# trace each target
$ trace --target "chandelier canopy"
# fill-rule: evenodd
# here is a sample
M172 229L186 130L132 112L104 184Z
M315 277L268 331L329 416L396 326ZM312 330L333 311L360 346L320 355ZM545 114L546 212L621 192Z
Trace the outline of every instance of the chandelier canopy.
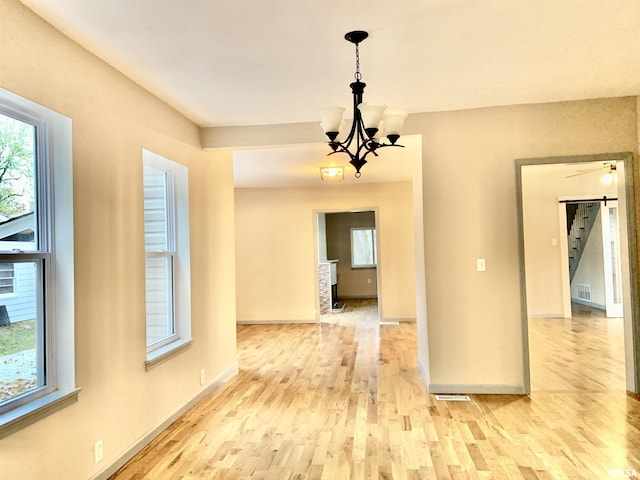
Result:
M407 112L397 111L386 111L386 105L363 102L363 92L366 84L361 81L359 58L359 44L368 37L368 33L364 31L353 31L345 34L345 39L355 45L356 62L355 81L350 84L353 96L353 121L348 135L343 142L338 139L339 131L345 109L341 107L330 107L322 110L321 126L329 139L328 143L332 150L328 155L336 153L346 153L350 158L350 164L357 170L355 175L358 179L361 175L360 169L367 163L366 157L371 153L376 156L379 148L392 146L399 147L404 147L396 143L400 137L400 131L407 116ZM385 143L382 139L386 136L389 143Z

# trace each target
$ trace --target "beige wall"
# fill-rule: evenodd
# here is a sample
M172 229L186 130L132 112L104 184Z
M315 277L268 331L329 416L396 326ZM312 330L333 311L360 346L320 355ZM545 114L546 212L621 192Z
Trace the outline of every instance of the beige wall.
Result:
M519 158L556 156L627 151L637 152L635 98L614 99L491 108L467 111L412 115L407 124L408 133L421 133L423 137L423 186L426 284L430 365L430 381L433 391L517 391L523 384L523 365L514 159ZM486 258L487 272L476 272L476 258Z
M199 394L213 380L235 364L235 313L232 162L231 155L206 153L199 146L199 128L40 20L15 0L0 2L0 86L70 117L73 121L75 237L76 384L82 389L77 403L0 441L0 477L16 479L86 479L102 469ZM145 372L144 254L142 204L142 147L189 166L192 279L193 344L191 348ZM92 454L95 441L104 441L104 460L96 465ZM200 387L200 368L206 368L207 385Z
M515 159L522 158L577 155L617 152L637 152L637 122L635 97L529 105L510 106L462 111L414 114L408 118L404 133L422 135L422 174L412 184L421 188L423 215L421 220L424 234L425 305L419 305L418 323L419 367L429 382L432 392L522 392L524 387L520 287L516 201ZM305 307L282 306L273 318L309 318L308 306L314 293L308 285L298 292L297 301L304 298ZM277 193L282 198L273 205L299 202L309 194L306 190ZM245 136L243 144L260 145L263 131L254 127L255 143ZM241 270L250 268L240 258L237 269L240 286L248 275ZM486 258L487 271L482 273L476 271L476 258ZM289 240L296 249L312 241L309 237ZM203 139L213 148L214 129L206 129ZM255 202L247 198L247 205L272 200L256 196ZM284 143L296 143L296 136L282 138ZM310 223L307 214L303 213L297 220ZM248 318L259 313L242 310ZM401 289L402 282L392 282ZM238 311L242 309L239 293ZM256 213L256 221L262 221Z
M415 319L415 283L412 200L410 183L406 182L395 183L298 188L236 189L237 317L239 321L315 321L317 304L316 258L317 242L315 235L315 212L353 210L378 208L380 288L380 298L383 319Z

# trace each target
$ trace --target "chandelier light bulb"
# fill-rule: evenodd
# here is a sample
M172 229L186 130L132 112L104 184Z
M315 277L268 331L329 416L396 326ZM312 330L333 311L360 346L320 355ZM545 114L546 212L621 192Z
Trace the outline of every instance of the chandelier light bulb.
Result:
M387 106L383 104L378 104L364 102L358 105L358 107L362 115L362 119L365 129L366 130L371 129L375 129L377 130L380 123L382 121L384 112Z
M324 131L327 135L335 133L336 135L330 140L335 140L339 131L342 120L342 118L345 108L341 107L330 107L322 109L321 114L321 125Z
M390 134L394 134L399 135L401 130L408 115L406 112L395 110L385 112L383 121L387 135Z
M385 125L383 121L381 121L378 126L377 132L372 140L379 144L381 143L383 138L387 136Z

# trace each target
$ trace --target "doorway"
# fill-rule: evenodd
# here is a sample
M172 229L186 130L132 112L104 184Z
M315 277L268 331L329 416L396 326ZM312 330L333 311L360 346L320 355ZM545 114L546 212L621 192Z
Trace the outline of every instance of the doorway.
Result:
M332 314L343 313L348 304L350 310L366 303L367 309L375 308L379 315L380 310L379 281L379 265L377 251L378 240L377 217L377 209L367 209L363 210L316 212L318 275L318 321L330 319Z
M620 233L616 247L621 250L618 283L623 292L623 319L620 326L623 337L625 387L629 391L638 393L638 346L634 339L638 331L637 274L637 259L632 181L632 155L628 153L585 156L526 159L516 160L516 169L519 233L521 285L523 357L523 376L526 394L531 392L530 327L537 318L571 318L571 304L567 308L568 270L562 260L568 255L561 244L563 239L562 230L567 227L556 220L550 222L549 218L558 218L557 211L558 200L564 195L592 193L593 186L586 186L588 182L581 180L579 185L568 180L574 170L615 161L618 166L618 182L611 197L617 196L619 201L614 211L619 221ZM528 176L530 172L537 170L548 176L551 171L559 180L553 182L549 176L537 178L532 182ZM584 367L580 362L568 361L565 368ZM587 191L578 192L579 188L586 188Z
M562 225L567 225L567 236L560 235L560 252L567 252L566 261L560 262L564 273L563 277L564 317L571 317L572 304L578 304L604 311L607 318L620 318L624 317L622 262L620 243L619 203L616 197L591 195L583 197L560 198L559 203L559 218Z

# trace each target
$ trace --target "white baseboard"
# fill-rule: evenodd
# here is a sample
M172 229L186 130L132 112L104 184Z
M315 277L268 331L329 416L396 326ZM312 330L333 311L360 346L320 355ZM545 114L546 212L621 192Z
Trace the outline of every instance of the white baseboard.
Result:
M195 397L186 404L171 415L158 426L143 436L121 455L104 468L90 478L90 480L106 480L130 460L161 433L179 418L188 410L208 395L221 387L237 374L239 370L238 362L234 362L218 376L214 380L211 384L198 393Z
M416 318L381 318L380 321L381 325L383 323L389 323L387 324L396 323L414 323L416 322Z
M375 295L339 295L338 297L338 301L341 299L351 299L355 300L364 299L375 299L379 298Z
M585 300L571 297L571 302L577 304L601 310L606 310L606 305L604 305Z
M525 393L523 385L468 384L429 384L428 391L432 394L497 394L520 395L524 395Z
M236 320L236 325L254 325L283 324L314 324L319 322L313 319L308 319L306 320Z

